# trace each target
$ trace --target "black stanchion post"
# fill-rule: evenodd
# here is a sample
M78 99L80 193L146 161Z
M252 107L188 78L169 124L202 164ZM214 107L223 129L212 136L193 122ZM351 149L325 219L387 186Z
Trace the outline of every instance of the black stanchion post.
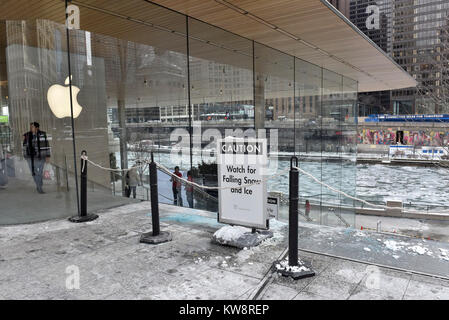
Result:
M299 279L314 276L315 273L310 266L301 262L298 257L298 211L299 189L299 172L297 168L298 166L298 158L294 156L291 158L290 165L291 165L289 175L289 236L288 259L287 261L275 261L273 268L282 275L291 277L296 280Z
M151 154L151 162L149 166L150 176L150 193L151 203L152 225L153 229L152 232L146 233L141 235L140 241L141 243L157 244L167 242L172 240L172 237L170 233L165 231L160 231L159 207L158 196L157 173L157 167L154 161L153 152Z
M86 216L87 214L87 160L83 159L81 159L81 169L80 186L81 190L80 195L80 215L82 216ZM82 155L86 156L87 155L86 151L82 151Z
M151 162L149 166L150 170L150 181L151 203L152 216L153 232L153 236L157 236L160 234L159 213L158 193L157 178L157 169L156 165L154 161L153 154L151 154Z
M298 266L298 205L299 183L299 173L297 169L293 166L293 161L295 157L296 163L295 166L299 165L298 164L298 160L295 156L294 158L291 159L291 166L289 174L289 255L288 253L289 261L289 266Z
M87 157L87 153L84 149L81 154L82 155L81 160L80 186L80 214L76 216L72 216L68 221L75 222L85 222L94 220L98 218L98 215L94 214L88 214L87 211L87 165L88 163L86 158L83 158Z

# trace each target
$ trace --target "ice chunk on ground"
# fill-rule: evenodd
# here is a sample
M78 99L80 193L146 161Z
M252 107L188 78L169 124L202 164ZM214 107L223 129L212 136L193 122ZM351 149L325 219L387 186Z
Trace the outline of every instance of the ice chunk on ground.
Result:
M427 248L419 246L420 245L416 245L414 246L413 246L409 248L408 249L412 251L421 255L422 255L429 251Z
M214 235L217 238L219 238L227 242L235 241L236 240L246 233L251 231L251 229L245 227L237 226L225 226L216 231Z
M277 270L285 270L291 272L299 272L310 271L310 269L303 265L302 261L298 261L298 266L289 266L288 259L281 261L278 263L275 266Z
M365 247L364 250L368 252L372 251L371 250L370 248Z
M403 246L398 244L396 241L392 240L386 240L384 243L387 248L393 251L397 251L403 249Z
M240 226L224 226L215 232L212 238L212 241L219 244L231 246L239 248L245 250L256 246L260 244L265 240L273 236L273 232L269 230L258 230L252 234L252 230L248 228Z
M447 249L439 248L440 252L439 258L443 260L449 261L449 250Z

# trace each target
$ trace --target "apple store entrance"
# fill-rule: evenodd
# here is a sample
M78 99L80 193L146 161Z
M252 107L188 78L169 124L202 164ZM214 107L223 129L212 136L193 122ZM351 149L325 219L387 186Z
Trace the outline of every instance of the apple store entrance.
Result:
M65 41L65 27L48 21L38 20L31 21L9 20L0 20L0 225L27 223L67 217L78 213L75 177L75 168L72 133L70 103L70 93L68 83L68 58L64 47ZM74 118L79 119L76 124L81 144L90 136L96 135L95 150L108 158L108 131L96 128L104 128L107 116L104 108L97 114L81 114L82 105L100 104L105 101L104 68L102 61L92 61L95 65L96 70L89 79L90 83L84 85L82 91L74 84L72 88ZM135 201L124 197L114 197L111 192L110 179L109 174L91 170L92 179L88 182L89 200L89 212ZM74 65L87 57L75 53L70 55ZM44 44L51 39L55 45ZM99 88L96 83L104 83ZM52 28L51 34L45 32Z

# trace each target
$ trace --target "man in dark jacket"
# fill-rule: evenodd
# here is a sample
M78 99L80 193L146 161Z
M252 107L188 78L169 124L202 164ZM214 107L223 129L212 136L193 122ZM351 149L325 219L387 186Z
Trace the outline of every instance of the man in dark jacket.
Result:
M43 169L46 161L49 161L50 155L50 149L46 133L39 130L39 123L33 121L30 125L30 131L23 135L23 151L25 159L27 159L28 164L37 188L37 191L42 194L44 192L42 188L43 182Z

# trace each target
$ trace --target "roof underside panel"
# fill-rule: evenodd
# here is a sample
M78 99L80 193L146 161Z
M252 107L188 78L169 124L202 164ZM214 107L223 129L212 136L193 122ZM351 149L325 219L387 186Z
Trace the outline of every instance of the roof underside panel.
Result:
M246 56L252 52L244 38L250 39L320 66L358 81L360 92L398 89L416 86L416 81L381 50L324 0L155 0L151 2L143 0L72 0L72 4L80 5L81 11L81 29L166 49L185 53L185 18L181 14L159 7L155 3L231 32L236 35L231 34L219 29L192 23L190 31L200 38L237 50ZM47 19L60 23L65 23L64 1L56 0L43 0L36 2L25 0L0 0L0 19ZM191 51L205 59L222 59L224 63L228 60L248 66L247 58L237 60L230 55L217 55L217 48L212 46L203 46L203 50ZM152 24L174 31L179 36L175 41L173 37L166 37L166 31L151 27Z
M336 10L331 10L332 6L323 0L186 0L182 1L174 0L154 0L153 2L183 13L200 20L261 43L359 81L359 92L398 89L416 86L416 81Z

